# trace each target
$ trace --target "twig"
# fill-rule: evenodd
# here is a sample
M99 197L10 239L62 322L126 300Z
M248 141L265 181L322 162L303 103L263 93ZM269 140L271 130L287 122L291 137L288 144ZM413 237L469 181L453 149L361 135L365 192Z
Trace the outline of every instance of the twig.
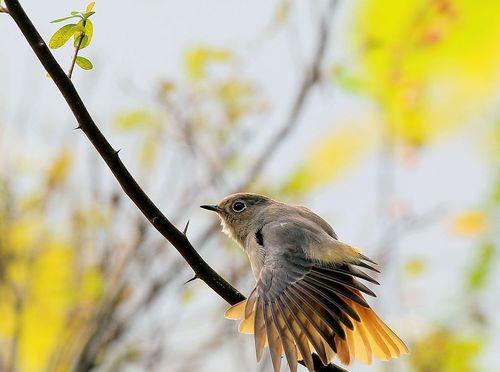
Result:
M124 191L150 222L178 251L193 270L197 276L213 289L217 294L231 304L235 304L246 298L212 269L203 259L193 247L187 237L170 222L141 188L125 166L114 149L101 132L93 120L73 84L52 55L46 44L17 0L5 0L8 11L23 34L36 55L59 89L73 113L80 127L112 172ZM318 366L317 371L339 371L338 367L331 364L327 366Z
M74 68L78 55L80 49L85 36L85 32L86 31L82 31L81 35L79 38L78 44L76 45L73 56L71 64L67 74L68 78L71 79ZM84 19L82 25L84 30L85 30L86 23L86 19Z

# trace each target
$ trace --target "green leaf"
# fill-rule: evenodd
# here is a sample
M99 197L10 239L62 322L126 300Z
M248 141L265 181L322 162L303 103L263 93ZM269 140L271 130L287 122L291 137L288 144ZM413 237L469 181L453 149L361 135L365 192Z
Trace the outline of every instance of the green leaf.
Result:
M92 39L93 33L93 25L91 21L89 20L83 20L78 22L78 26L84 28L84 34L83 39L80 45L80 49L87 47L90 43ZM82 33L82 31L79 31L74 34L74 47L78 47Z
M83 16L86 20L87 19L94 14L96 13L93 11L89 12L87 12L83 14Z
M77 15L74 15L70 16L62 18L56 19L50 22L51 23L58 23L69 19L76 18L81 18L81 16Z
M81 13L77 11L73 11L69 14L74 15L80 14Z
M49 42L49 47L53 49L55 49L59 48L65 44L71 37L75 33L75 29L76 25L74 24L69 24L62 27L54 33Z
M496 250L495 245L491 242L487 242L480 246L471 269L469 273L469 280L468 287L469 291L474 292L479 290L484 287L488 278L491 273L492 269L492 265Z
M81 68L85 70L91 70L93 67L93 63L92 65L91 61L84 57L80 56L79 55L76 59L76 64Z

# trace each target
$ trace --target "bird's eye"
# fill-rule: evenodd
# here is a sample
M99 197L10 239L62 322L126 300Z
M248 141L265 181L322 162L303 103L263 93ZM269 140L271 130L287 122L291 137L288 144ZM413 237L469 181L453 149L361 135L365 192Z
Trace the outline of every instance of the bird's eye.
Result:
M246 207L245 203L240 201L236 201L232 206L232 209L236 212L242 212Z

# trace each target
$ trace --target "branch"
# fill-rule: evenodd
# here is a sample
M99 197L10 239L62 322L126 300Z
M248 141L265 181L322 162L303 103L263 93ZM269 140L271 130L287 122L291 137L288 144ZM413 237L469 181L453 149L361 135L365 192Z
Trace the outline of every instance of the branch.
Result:
M34 52L61 92L79 124L78 128L82 130L108 166L124 191L150 222L178 251L194 271L197 276L206 283L218 294L230 304L234 304L246 298L215 272L202 258L197 252L183 233L176 228L162 213L141 188L120 159L118 153L109 143L94 122L73 84L52 55L46 44L26 14L17 0L6 0L5 3L10 14L27 40Z
M235 304L245 299L243 295L220 276L207 264L190 243L185 234L177 229L163 214L138 184L120 159L118 153L106 139L93 120L73 84L57 62L40 35L17 0L5 0L7 9L36 55L57 86L77 120L79 127L85 134L114 175L124 191L150 222L177 250L193 270L198 278L202 280L221 297L231 304ZM316 371L341 371L343 370L332 364L324 366L320 363Z

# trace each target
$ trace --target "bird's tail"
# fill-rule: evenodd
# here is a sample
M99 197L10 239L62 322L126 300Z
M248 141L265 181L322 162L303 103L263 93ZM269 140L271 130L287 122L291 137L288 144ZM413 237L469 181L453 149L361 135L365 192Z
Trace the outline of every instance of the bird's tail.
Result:
M351 318L352 328L341 324L346 337L330 337L326 340L324 336L330 334L321 330L321 318L317 315L322 313L322 309L307 311L301 314L297 312L290 312L298 309L292 306L282 307L284 311L281 318L294 329L295 337L282 341L278 339L272 342L278 344L281 349L281 356L288 349L291 342L297 360L310 361L310 355L303 357L300 350L310 352L315 351L324 362L330 362L336 354L342 363L348 365L356 360L368 364L372 362L373 356L384 361L398 357L402 354L408 353L408 349L404 343L378 316L369 306L362 306L357 302L344 298L345 302L357 313L359 320ZM225 314L226 319L241 320L239 327L240 333L254 334L256 306L257 301L252 300L250 312L247 304L247 299L228 309ZM267 337L263 337L260 343L263 346L268 344ZM360 292L356 291L357 296L363 297ZM300 341L301 345L296 344Z

